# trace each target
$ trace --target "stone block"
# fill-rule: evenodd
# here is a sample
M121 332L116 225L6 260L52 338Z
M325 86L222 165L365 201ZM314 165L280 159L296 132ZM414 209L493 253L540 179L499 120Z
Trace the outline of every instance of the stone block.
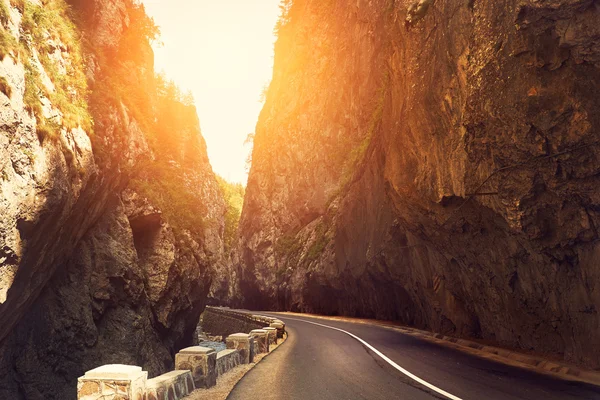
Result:
M272 317L262 316L260 316L261 321L266 324L268 325L269 324L276 321L276 319Z
M274 322L270 324L270 325L271 328L275 328L277 331L277 337L279 338L283 338L283 335L285 331L285 325L282 323L278 322Z
M241 357L239 351L235 349L230 349L226 350L223 350L217 353L217 368L218 376L220 376L241 364Z
M247 364L253 362L254 356L254 339L248 334L241 333L237 333L227 337L226 341L227 349L237 349L240 354L242 364Z
M216 353L214 349L206 348L207 347L194 346L182 350L175 356L175 366L176 370L186 370L191 371L192 377L196 388L208 388L216 385L217 374L216 365Z
M259 354L258 344L256 340L254 339L253 338L252 349L252 355L253 353L255 357L258 353Z
M141 367L115 364L117 365L105 365L89 371L82 377L78 378L78 400L94 400L99 399L114 400L144 400L147 378L147 372L143 371Z
M257 349L256 354L264 353L268 353L270 351L269 346L269 335L267 331L262 329L251 330L250 334L254 339L257 345Z
M277 333L277 329L272 327L261 328L269 333L269 343L272 344L277 344L277 338L278 334Z
M148 380L146 386L146 396L145 400L182 400L189 394L194 391L195 387L191 372L190 370L180 371L176 370L159 376L155 378Z

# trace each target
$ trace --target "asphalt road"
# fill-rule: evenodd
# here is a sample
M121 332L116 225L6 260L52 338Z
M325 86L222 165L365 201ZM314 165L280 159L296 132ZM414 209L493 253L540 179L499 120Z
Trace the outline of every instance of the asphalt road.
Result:
M289 335L286 342L252 369L236 386L229 396L228 400L281 399L325 400L436 399L488 400L522 399L529 400L562 400L581 399L600 400L600 388L590 385L554 379L550 377L483 359L381 327L272 313L267 313L284 321ZM345 333L315 324L321 324L344 330L363 340L391 361L436 389L431 389L406 376L361 342ZM446 392L449 396L442 395L439 391Z

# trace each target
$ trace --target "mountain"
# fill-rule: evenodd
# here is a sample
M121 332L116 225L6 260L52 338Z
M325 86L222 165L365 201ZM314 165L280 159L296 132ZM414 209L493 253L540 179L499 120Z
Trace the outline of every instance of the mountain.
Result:
M151 41L157 38L158 30L140 3L132 0L14 1L0 0L0 133L0 399L64 399L76 397L76 379L91 368L110 363L141 365L153 376L172 369L174 352L190 344L214 275L224 256L225 202L208 159L195 107L171 82L155 74Z
M459 337L477 338L503 346L556 355L565 360L595 368L600 367L599 269L600 183L600 3L590 0L517 0L326 1L297 0L284 2L275 51L274 74L256 130L251 168L240 226L239 262L232 266L231 278L236 289L225 301L257 309L275 309L398 320L405 324Z

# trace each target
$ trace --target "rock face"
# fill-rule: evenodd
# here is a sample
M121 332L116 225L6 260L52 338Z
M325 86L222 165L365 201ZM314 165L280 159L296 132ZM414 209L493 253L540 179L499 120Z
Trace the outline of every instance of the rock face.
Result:
M233 268L238 292L228 300L248 306L390 319L448 334L490 340L506 346L558 354L566 360L600 368L600 314L600 272L598 268L600 212L600 3L592 0L405 1L373 0L318 2L296 0L283 17L276 48L274 77L256 131L253 161L240 228L239 268Z
M175 351L191 344L194 330L206 301L214 270L222 259L225 206L201 134L195 108L169 93L171 86L155 78L150 40L153 34L142 7L130 0L71 1L81 25L77 29L60 10L50 28L29 22L30 9L38 2L27 2L23 10L11 7L8 1L1 0L9 11L7 23L0 27L0 43L31 30L31 35L20 39L28 43L28 51L14 49L3 55L0 64L0 83L7 81L0 94L0 337L0 399L75 399L77 378L87 370L109 363L142 365L153 376L172 369ZM90 93L88 107L95 124L80 120L77 129L67 125L68 110L51 89L57 86L47 65L74 67L78 50L83 52L87 77ZM43 86L33 97L40 97L41 108L38 114L30 106L31 65L39 72ZM66 45L54 37L54 26L66 26L67 32L83 36L83 51L77 42ZM56 43L49 64L43 62L46 49L38 48L37 34L49 36L48 43ZM51 11L64 9L63 0L51 0L44 6ZM186 212L195 215L189 224L180 216Z

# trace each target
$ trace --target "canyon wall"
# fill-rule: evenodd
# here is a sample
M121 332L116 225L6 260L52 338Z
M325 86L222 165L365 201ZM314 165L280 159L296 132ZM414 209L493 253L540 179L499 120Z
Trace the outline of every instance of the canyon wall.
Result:
M600 2L592 0L420 0L297 1L286 2L275 49L274 74L256 130L252 164L240 227L239 261L230 273L233 289L225 301L259 309L277 309L389 319L451 335L478 338L501 345L557 355L568 361L600 368L600 275L599 260L600 190Z
M223 256L224 200L209 162L194 106L170 83L155 75L153 53L149 43L158 33L140 5L132 0L74 0L68 5L61 0L15 2L0 0L0 264L0 399L75 399L77 378L87 370L109 363L141 365L153 376L172 369L174 352L192 343L193 333L206 301L212 277Z

